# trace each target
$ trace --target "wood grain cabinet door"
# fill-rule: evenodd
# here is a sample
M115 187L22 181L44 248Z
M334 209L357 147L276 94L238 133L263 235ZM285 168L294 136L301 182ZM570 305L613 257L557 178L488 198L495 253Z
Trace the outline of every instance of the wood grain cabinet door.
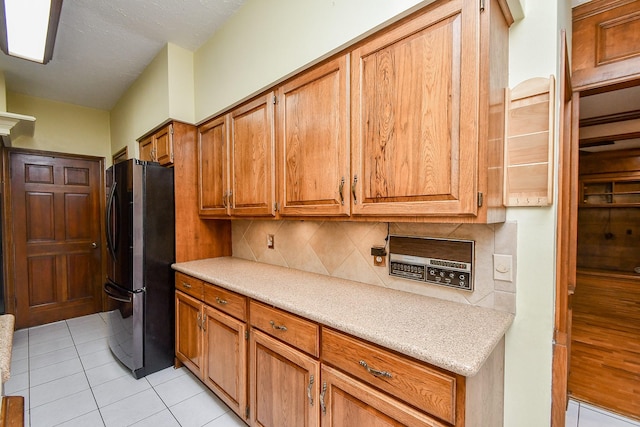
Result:
M440 422L415 409L356 380L329 366L322 365L321 420L321 427L352 427L356 426L379 427L394 427L398 426L415 427L445 427L450 425Z
M155 143L155 160L162 165L168 165L173 163L173 125L168 125L159 131L154 135Z
M347 86L348 72L348 55L344 55L319 67L306 72L279 88L277 100L278 110L278 164L280 191L280 215L303 215L307 216L348 215L350 199L349 183L348 110Z
M478 38L479 9L477 0L455 0L447 2L439 2L425 9L425 13L386 32L355 49L351 55L351 110L353 215L468 215L477 213L477 165L479 73Z
M177 290L176 295L176 311L175 315L176 319L176 357L195 374L202 379L203 359L203 335L202 330L203 306L201 302L196 299Z
M244 419L247 405L246 368L246 354L247 349L245 336L246 324L215 309L205 306L204 336L205 350L204 382L209 387L239 416Z
M231 192L229 196L232 216L275 216L275 165L274 91L269 93L233 110L230 114L230 136Z
M229 197L228 171L227 116L222 116L203 125L198 128L198 177L199 199L199 212L200 216L219 217L226 217L229 213L228 205Z
M153 136L149 136L139 142L139 152L140 160L147 161L155 161L155 148Z
M301 352L255 329L252 329L250 343L250 411L251 425L255 427L317 427L319 423L319 388L320 362Z

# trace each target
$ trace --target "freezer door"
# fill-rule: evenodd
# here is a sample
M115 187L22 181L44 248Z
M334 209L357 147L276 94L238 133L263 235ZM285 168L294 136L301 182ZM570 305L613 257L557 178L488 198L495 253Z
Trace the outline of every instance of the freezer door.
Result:
M144 358L143 348L144 338L143 324L144 308L144 292L131 292L123 289L111 283L105 283L104 291L115 309L108 312L109 341L109 346L113 354L134 373L143 368Z

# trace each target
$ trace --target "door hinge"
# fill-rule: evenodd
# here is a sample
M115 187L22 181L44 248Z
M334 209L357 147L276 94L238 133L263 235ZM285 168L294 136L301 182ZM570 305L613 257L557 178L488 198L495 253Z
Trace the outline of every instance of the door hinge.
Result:
M480 0L480 12L484 12L485 10L485 0Z
M245 409L245 418L248 419L249 419L250 413L250 409L248 405Z
M482 207L483 205L483 194L482 192L478 192L478 207Z

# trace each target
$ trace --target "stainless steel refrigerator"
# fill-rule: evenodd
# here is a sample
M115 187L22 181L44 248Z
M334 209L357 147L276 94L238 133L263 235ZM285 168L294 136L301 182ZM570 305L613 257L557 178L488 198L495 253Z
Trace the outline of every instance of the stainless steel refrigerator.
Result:
M173 169L163 167L156 163L131 159L111 166L106 173L107 198L106 221L106 237L108 253L107 281L103 286L111 308L108 313L109 335L109 345L113 354L139 378L172 365L174 356L174 290L171 266L175 258L175 242Z

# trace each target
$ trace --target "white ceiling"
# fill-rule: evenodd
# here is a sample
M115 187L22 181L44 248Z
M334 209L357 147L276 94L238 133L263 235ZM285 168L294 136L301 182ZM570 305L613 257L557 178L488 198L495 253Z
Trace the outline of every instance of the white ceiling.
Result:
M4 70L7 89L13 91L37 97L106 110L110 110L125 91L136 79L168 41L191 51L195 51L238 9L245 0L64 0L52 61L45 65L10 57L0 52L0 70Z

